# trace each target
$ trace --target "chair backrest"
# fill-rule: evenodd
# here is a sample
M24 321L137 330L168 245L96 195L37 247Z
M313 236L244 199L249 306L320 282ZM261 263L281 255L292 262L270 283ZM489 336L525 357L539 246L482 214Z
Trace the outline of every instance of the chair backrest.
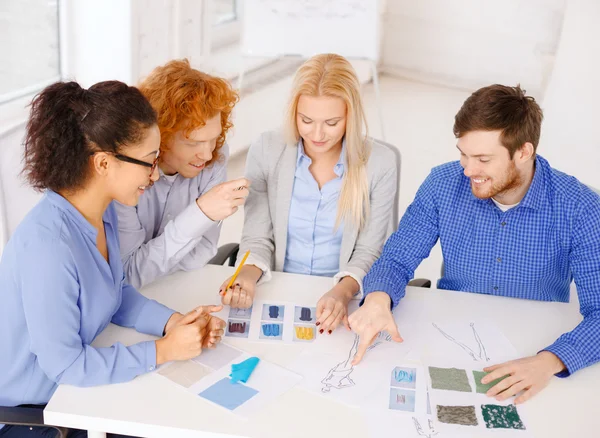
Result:
M393 145L378 139L372 139L376 142L386 147L392 151L396 157L397 171L398 185L394 200L393 221L394 225L393 230L394 232L397 228L399 223L399 198L400 190L401 168L401 163L402 163L400 150Z

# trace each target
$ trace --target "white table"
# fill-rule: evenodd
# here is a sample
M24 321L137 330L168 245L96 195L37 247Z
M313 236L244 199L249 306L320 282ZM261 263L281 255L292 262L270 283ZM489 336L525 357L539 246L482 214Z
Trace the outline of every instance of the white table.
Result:
M59 387L43 413L47 424L90 430L90 438L104 436L102 431L151 437L216 437L239 436L262 437L368 437L367 427L358 410L326 399L298 388L291 390L248 420L244 420L209 403L154 374L147 374L127 383L93 388ZM561 333L571 330L581 320L577 300L568 304L539 302L455 292L410 287L395 314L402 334L402 314L417 312L432 321L452 311L459 318L469 318L474 312L496 324L522 355L530 355L553 342ZM543 392L528 402L528 428L535 437L552 438L600 436L600 418L597 401L600 390L600 364L580 371L567 379L555 378ZM188 311L200 304L218 303L218 287L233 271L232 267L208 266L200 271L172 275L144 288L144 294L182 312ZM259 288L260 298L295 302L301 305L313 305L321 294L331 287L331 279L279 273L274 273L272 281ZM285 367L293 361L305 346L250 343L246 340L226 338L227 342L262 358ZM118 341L127 345L152 338L111 324L99 337L94 346L108 346Z

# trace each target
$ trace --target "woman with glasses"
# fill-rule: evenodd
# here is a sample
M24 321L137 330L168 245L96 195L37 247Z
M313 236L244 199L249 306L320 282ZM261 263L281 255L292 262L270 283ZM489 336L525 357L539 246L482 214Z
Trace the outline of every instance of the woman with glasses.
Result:
M139 90L116 81L98 83L86 91L74 82L52 84L33 99L25 141L24 172L34 189L46 191L44 196L19 225L4 250L0 266L0 406L34 405L41 406L47 403L59 384L86 386L123 382L155 369L157 365L174 360L185 360L200 354L203 348L215 346L223 334L224 322L210 314L222 307L199 307L185 316L143 296L134 288L125 282L119 249L117 215L112 201L116 200L125 205L135 206L143 193L158 177L156 169L160 139L155 112ZM107 348L92 348L92 342L110 322L159 337L157 341L146 341L127 347L119 343ZM49 430L7 426L0 429L1 438L22 436L48 436Z
M187 60L175 60L155 69L139 86L157 113L161 139L161 155L158 164L160 179L141 196L137 207L117 204L122 259L128 281L138 288L174 271L200 269L216 254L221 221L236 212L248 194L249 182L243 178L226 183L226 166L229 153L225 141L228 130L232 127L231 114L238 97L226 80L214 77L193 69Z

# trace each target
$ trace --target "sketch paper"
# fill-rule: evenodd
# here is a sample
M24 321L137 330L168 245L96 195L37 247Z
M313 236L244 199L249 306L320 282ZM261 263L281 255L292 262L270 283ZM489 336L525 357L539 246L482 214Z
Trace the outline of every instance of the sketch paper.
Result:
M363 410L370 432L370 436L374 438L399 437L424 437L433 438L439 435L430 412L430 401L428 393L426 370L420 363L408 361L393 366L389 371L390 378L387 387L383 388L372 394L367 404Z
M326 336L320 336L312 346L304 350L295 362L291 364L290 369L302 375L304 379L300 386L310 391L352 406L361 406L369 402L368 397L374 392L381 388L390 388L390 370L394 369L395 363L401 362L409 349L406 344L393 342L388 334L383 331L376 339L358 365L353 366L352 362L357 351L359 340L354 333L341 328Z
M457 365L462 365L481 368L495 364L518 358L519 354L511 343L495 325L482 321L473 320L464 322L448 321L434 321L424 327L423 339L420 343L423 362L431 362L442 361Z

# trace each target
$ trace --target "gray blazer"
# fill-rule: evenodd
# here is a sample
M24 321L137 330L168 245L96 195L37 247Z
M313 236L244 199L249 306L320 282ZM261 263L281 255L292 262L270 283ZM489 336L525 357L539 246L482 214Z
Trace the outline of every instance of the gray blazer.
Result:
M245 213L244 225L238 258L238 264L247 250L251 252L246 264L254 264L264 272L261 282L268 281L271 276L271 270L282 271L286 253L289 212L293 188L298 149L297 145L287 145L281 133L277 132L266 132L249 149L246 165L246 176L251 182L249 194L244 207ZM339 261L341 270L334 278L335 283L345 276L350 276L358 282L362 290L362 280L376 259L380 256L383 245L398 225L394 222L399 176L397 154L388 146L373 139L373 146L367 167L371 211L369 219L360 233L352 224L344 224L344 230Z

